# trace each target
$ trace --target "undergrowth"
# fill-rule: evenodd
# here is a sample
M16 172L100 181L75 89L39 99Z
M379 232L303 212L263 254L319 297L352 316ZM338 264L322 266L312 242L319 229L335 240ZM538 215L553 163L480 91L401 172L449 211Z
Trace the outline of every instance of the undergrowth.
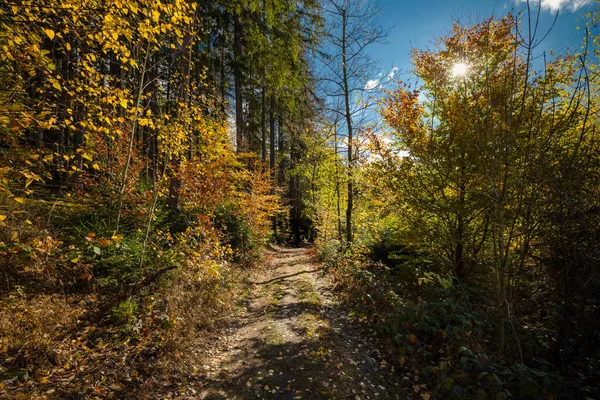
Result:
M0 287L0 398L150 398L159 393L186 394L181 388L183 382L199 378L193 366L209 343L215 340L222 322L234 311L246 286L244 265L233 262L236 243L221 239L241 234L230 230L211 229L211 222L189 224L182 229L156 228L146 239L144 231L125 227L118 234L110 230L103 209L67 197L51 202L29 200L20 208L24 213L11 213L9 219L0 223L0 261L3 266ZM260 256L260 243L252 245L254 259ZM2 207L10 207L10 200L0 198Z
M403 376L408 390L414 392L417 398L428 399L446 398L451 399L544 399L559 398L580 399L597 398L600 389L593 379L573 370L562 371L540 356L533 355L535 350L540 355L538 339L520 329L515 328L510 347L501 353L494 342L495 313L492 300L481 287L463 285L440 273L425 255L416 253L403 257L401 262L387 265L356 253L343 253L335 243L318 244L317 251L336 284L338 295L355 317L373 325L388 344L394 355L394 368ZM532 354L518 355L526 345Z

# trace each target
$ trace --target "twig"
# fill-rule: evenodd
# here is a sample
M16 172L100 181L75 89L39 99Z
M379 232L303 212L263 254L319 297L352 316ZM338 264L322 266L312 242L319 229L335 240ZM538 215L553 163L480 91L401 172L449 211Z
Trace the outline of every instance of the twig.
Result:
M148 286L157 280L165 273L169 271L173 270L177 268L177 266L173 265L158 270L152 273L146 277L141 281L127 285L125 289L121 293L105 304L98 313L97 317L102 320L111 309L122 301L126 299L130 298L140 292L144 287Z
M50 226L52 214L59 199L56 199L48 214L47 225L48 226Z
M516 339L519 351L521 364L524 364L524 361L522 349L519 338L516 332L512 318L510 311L510 306L508 300L505 300L506 305L507 307L508 317L514 334Z

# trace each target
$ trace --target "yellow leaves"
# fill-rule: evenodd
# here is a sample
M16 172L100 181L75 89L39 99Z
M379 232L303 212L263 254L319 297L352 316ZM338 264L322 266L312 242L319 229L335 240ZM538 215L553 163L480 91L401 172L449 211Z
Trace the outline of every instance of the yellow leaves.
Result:
M3 222L7 219L7 215L4 215L0 214L0 222Z
M112 240L117 244L121 243L123 240L123 235L121 234L116 234L116 232L111 236L111 240Z
M18 197L14 197L13 200L21 204L24 204L25 200L24 198Z
M155 128L156 126L153 119L151 118L139 118L138 123L141 126L146 126L151 128Z
M162 33L166 33L172 30L172 25L169 23L162 23L160 29Z
M85 72L92 74L95 72L94 68L92 67L88 61L84 61L83 63L82 61L83 70L84 68Z
M21 171L21 175L23 175L26 179L25 185L25 189L26 189L35 181L43 182L43 179L38 175L32 172L25 170L26 171ZM15 201L22 203L24 200L19 198L20 200L16 199L15 197ZM30 192L32 191L27 191Z
M49 29L45 29L44 31L46 35L51 39L49 40L53 40L55 36L55 32L53 30Z
M119 104L122 106L120 107L126 108L128 107L128 103L127 99L120 99Z
M128 4L129 8L132 12L133 13L138 13L139 9L138 3L135 1L129 1Z

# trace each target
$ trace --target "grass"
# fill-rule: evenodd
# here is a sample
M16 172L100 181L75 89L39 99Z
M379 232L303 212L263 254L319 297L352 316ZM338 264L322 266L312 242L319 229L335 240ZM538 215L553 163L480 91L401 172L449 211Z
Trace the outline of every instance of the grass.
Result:
M274 345L281 345L285 343L285 339L275 325L268 325L263 328L261 332L262 337L267 344Z
M279 306L282 300L286 293L284 289L281 284L277 283L262 286L259 292L258 296L265 298L266 303L264 309L266 313L270 313Z
M299 295L300 300L316 305L320 305L322 302L320 297L318 293L310 282L304 280L300 280L296 285L296 289Z

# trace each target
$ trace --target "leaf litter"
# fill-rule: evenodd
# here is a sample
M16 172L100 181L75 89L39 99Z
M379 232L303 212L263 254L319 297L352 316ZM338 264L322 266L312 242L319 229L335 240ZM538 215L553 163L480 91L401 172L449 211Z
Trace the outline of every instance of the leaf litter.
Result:
M249 398L272 399L313 399L322 398L387 399L406 398L401 391L401 377L394 373L393 363L383 357L376 345L375 332L364 325L351 319L339 306L331 289L332 285L320 272L320 266L308 248L290 249L273 246L262 270L256 274L245 309L240 312L224 340L228 344L219 346L218 352L211 358L202 387L198 387L197 399L245 399Z

